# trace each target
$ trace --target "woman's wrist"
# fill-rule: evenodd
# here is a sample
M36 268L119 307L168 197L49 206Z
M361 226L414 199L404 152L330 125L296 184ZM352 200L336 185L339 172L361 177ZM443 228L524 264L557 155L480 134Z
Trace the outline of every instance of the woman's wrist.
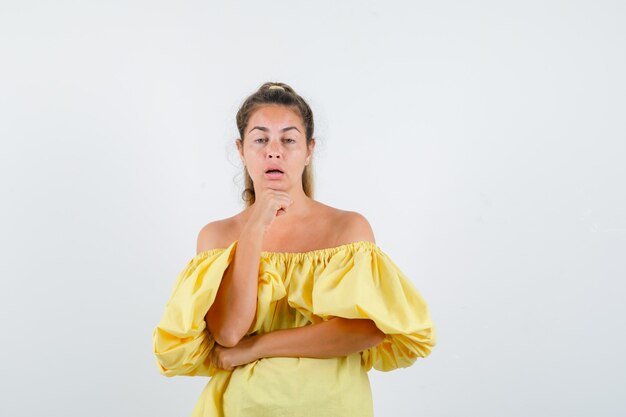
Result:
M253 342L250 347L252 351L254 356L257 360L265 357L266 352L264 350L263 337L264 339L265 334L261 333L262 334L258 334L253 337Z

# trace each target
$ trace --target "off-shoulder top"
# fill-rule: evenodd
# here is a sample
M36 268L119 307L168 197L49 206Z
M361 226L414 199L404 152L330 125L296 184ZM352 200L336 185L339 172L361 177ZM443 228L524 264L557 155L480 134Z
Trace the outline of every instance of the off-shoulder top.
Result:
M344 357L329 358L281 357L262 358L229 371L215 368L207 358L216 343L206 325L205 316L215 299L223 274L233 259L237 244L237 239L226 248L216 248L203 251L192 258L178 275L161 319L153 332L153 350L160 373L168 377L178 375L211 377L200 397L191 416L326 416L373 416L372 398L367 372L372 368L382 371L408 367L419 357L427 357L436 343L436 333L427 304L415 286L377 244L367 241L358 241L334 247L302 252L261 252L258 279L257 314L248 334L255 334L310 325L336 317L352 319L370 319L385 335L384 341L373 347Z

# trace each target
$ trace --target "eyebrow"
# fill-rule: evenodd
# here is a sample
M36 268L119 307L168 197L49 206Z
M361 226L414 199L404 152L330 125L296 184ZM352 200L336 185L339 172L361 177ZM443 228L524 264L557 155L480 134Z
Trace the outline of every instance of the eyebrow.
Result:
M250 129L249 133L253 131L254 129L258 129L262 131L268 132L270 130L266 127L260 126L255 126L254 128ZM289 130L294 129L301 133L295 126L289 126L282 129L281 128L281 132L284 132Z

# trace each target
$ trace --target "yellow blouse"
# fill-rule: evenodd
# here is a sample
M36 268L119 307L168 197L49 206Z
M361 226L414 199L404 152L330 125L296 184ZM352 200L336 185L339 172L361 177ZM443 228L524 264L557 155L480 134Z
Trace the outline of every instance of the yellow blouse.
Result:
M373 405L368 373L372 367L383 372L412 365L418 357L427 357L436 343L436 333L427 304L412 283L374 242L358 241L334 247L304 252L261 252L259 271L257 311L255 321L247 334L255 334L302 326L327 320L334 317L371 319L385 335L385 339L374 347L342 357L328 358L288 357L267 357L235 368L231 371L215 368L207 358L216 341L208 331L204 317L215 299L224 271L233 259L237 244L236 240L226 248L210 249L199 253L187 263L176 279L162 318L153 332L153 350L160 373L169 377L178 375L211 377L201 394L191 417L321 416L364 417L373 416Z

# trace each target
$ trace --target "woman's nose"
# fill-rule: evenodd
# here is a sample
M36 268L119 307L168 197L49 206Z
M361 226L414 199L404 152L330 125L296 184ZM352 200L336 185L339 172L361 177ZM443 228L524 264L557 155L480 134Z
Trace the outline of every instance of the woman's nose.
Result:
M272 142L270 141L267 151L268 156L276 158L280 157L280 147L276 142Z

